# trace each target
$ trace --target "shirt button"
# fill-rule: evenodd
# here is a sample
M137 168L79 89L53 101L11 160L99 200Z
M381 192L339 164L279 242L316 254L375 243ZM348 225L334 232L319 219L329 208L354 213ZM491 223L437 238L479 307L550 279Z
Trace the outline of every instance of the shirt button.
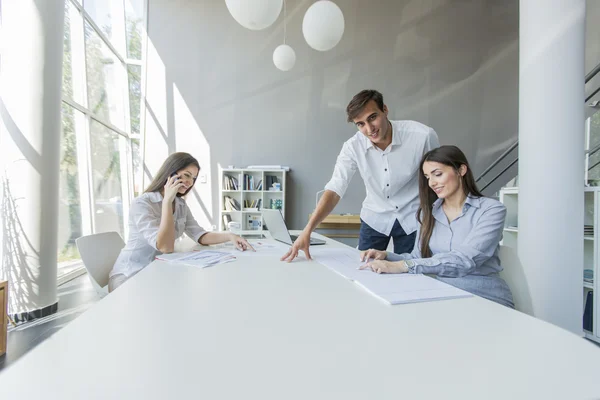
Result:
M389 196L386 197L389 199Z
M389 182L387 185L390 186Z
M398 206L394 207L397 209L398 209Z
M387 168L386 167L385 172L387 172Z

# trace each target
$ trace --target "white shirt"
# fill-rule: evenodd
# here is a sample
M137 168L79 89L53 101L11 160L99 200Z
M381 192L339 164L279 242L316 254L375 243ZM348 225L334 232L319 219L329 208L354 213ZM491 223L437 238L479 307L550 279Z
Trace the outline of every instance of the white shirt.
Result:
M157 248L156 242L161 218L163 196L157 191L143 194L135 199L130 207L129 226L129 238L116 261L110 275L123 274L130 277L152 262L158 254L162 254ZM180 237L184 232L196 242L207 232L197 223L185 201L180 197L176 197L175 202L174 222L175 226L175 238Z
M390 121L392 126L392 142L385 150L381 150L359 131L351 138L345 142L338 157L331 180L326 184L325 189L332 190L342 198L357 168L365 184L367 194L360 213L361 219L371 227L382 234L389 235L397 218L407 235L415 232L417 227L416 214L419 205L418 194L418 171L420 162L424 153L439 146L437 134L432 128L418 122L408 121Z

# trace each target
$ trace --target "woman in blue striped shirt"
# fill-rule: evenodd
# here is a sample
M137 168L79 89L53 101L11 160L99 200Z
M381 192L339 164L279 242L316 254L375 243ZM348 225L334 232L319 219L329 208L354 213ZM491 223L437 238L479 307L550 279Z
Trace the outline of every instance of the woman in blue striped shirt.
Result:
M361 253L361 259L368 262L360 269L370 269L377 273L415 273L434 274L438 279L451 285L509 307L514 308L511 291L506 282L499 277L499 273L502 269L498 255L499 243L502 238L506 209L504 205L496 200L484 197L477 189L473 175L464 153L457 146L442 146L426 153L422 158L419 174L419 192L420 204L417 214L419 224L415 246L411 253L398 254L371 249Z

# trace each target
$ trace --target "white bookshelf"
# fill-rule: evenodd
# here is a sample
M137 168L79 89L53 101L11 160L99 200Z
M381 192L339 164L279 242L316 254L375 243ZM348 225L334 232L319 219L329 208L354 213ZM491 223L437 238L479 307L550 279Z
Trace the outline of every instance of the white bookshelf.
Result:
M598 281L598 274L600 270L600 261L597 244L600 243L600 231L596 228L600 226L600 187L589 187L584 189L585 209L585 215L584 224L593 226L593 235L584 235L584 264L582 270L582 288L584 313L588 292L593 291L592 313L593 317L592 331L584 330L585 337L600 343L600 324L598 324L600 305L597 294L600 292ZM501 244L518 249L518 196L519 192L518 187L508 187L500 190L499 197L500 201L506 206L507 212L503 237ZM583 270L590 269L594 271L594 282L587 282L583 280Z
M220 175L219 231L226 231L227 227L224 222L223 215L229 215L232 221L240 222L242 229L242 234L246 234L259 233L264 226L264 221L262 217L262 209L267 208L267 209L274 208L277 200L281 200L281 212L285 219L286 201L287 171L282 169L276 169L220 168ZM240 205L240 211L225 210L225 196L233 197ZM280 184L280 190L270 190L266 185L269 176L274 176ZM232 177L236 179L238 184L237 190L225 189L225 181L228 177ZM260 219L260 229L254 229L250 221ZM260 208L248 206L247 202L258 202L259 199L261 203ZM249 187L246 183L245 178L246 175L252 177L253 186ZM258 182L262 182L262 189L257 191Z

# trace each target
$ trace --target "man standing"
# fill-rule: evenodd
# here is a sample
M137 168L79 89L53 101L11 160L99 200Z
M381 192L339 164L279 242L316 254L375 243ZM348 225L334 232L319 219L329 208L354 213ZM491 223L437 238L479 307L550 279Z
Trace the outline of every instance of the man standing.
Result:
M346 191L357 168L365 184L367 194L361 209L361 226L359 236L359 250L376 249L385 251L391 237L394 244L394 253L412 252L415 240L417 224L416 213L419 204L418 191L418 169L423 154L439 145L437 134L432 128L415 121L388 121L388 109L383 100L383 96L377 90L364 90L353 97L346 109L348 122L353 122L359 130L354 136L345 142L337 159L332 178L325 186L325 191L308 223L291 248L281 259L289 262L298 256L298 251L302 249L308 259L311 259L309 248L310 234L335 207Z

